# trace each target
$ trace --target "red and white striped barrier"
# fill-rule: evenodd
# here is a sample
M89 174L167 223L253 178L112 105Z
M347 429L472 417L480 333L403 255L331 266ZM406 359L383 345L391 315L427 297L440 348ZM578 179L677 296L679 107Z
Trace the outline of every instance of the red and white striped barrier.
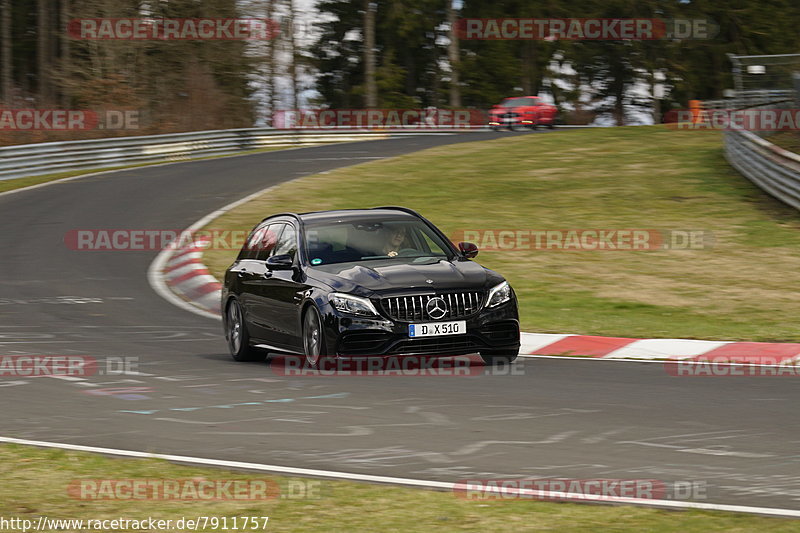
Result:
M687 360L725 362L736 362L758 364L791 364L800 361L800 343L775 343L753 342L717 341L682 339L646 339L559 334L522 333L520 353L526 355L555 355L578 356L609 359L644 359Z
M202 263L203 250L210 244L208 239L199 238L186 246L177 249L165 263L161 272L162 278L170 290L189 303L213 314L220 314L220 293L222 285L215 277L211 275L206 265Z

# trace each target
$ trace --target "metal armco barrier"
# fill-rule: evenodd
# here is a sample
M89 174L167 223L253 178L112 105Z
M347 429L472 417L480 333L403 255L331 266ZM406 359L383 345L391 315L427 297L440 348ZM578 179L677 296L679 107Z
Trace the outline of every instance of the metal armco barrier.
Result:
M141 163L180 161L270 147L281 147L375 139L396 136L447 133L463 133L469 129L437 128L416 128L384 130L277 130L270 128L249 128L245 129L217 130L171 134L17 145L0 148L0 180L81 170L123 166Z
M739 92L737 96L730 98L718 100L705 100L701 102L704 109L738 109L761 108L772 108L780 104L792 102L795 97L794 91L790 90L752 90Z
M748 131L742 130L733 130L725 133L725 152L728 162L743 175L769 194L800 211L800 155L787 151Z

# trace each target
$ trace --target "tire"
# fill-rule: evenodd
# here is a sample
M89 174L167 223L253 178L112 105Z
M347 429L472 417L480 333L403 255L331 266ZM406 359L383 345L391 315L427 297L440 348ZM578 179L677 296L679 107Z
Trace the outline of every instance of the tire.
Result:
M304 315L302 333L304 353L307 365L313 368L317 367L323 360L327 358L327 354L324 335L324 331L319 313L316 307L312 305L308 309Z
M237 300L232 300L228 306L226 313L226 329L225 334L229 350L233 359L238 362L261 361L266 360L266 353L255 348L250 345L250 338L245 321L244 321L241 307Z
M502 351L486 350L480 352L480 355L485 364L489 366L494 366L498 365L509 364L516 360L518 356L518 351L500 350Z
M555 129L555 125L552 121L548 126L548 128L552 130Z

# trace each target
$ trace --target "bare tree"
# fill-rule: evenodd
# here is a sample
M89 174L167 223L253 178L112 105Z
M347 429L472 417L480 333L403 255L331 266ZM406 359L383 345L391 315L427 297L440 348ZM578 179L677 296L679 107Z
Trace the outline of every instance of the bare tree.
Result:
M377 107L377 91L375 73L375 6L371 0L364 0L365 4L364 25L364 64L365 86L365 104L367 108L373 108Z
M12 96L12 60L11 13L11 0L1 0L0 7L3 10L0 13L0 32L2 35L0 43L0 62L3 68L0 72L0 84L2 87L2 94L3 102L8 105L11 104Z
M651 94L653 98L653 119L655 124L660 123L662 119L661 112L661 99L663 96L663 87L658 78L658 72L656 69L652 69L650 73L651 90Z
M276 103L277 105L275 75L276 75L275 60L276 40L277 38L276 27L273 21L275 12L275 0L266 0L266 13L267 23L270 29L269 38L266 44L265 73L264 85L265 89L265 99L268 107L265 118L267 125L274 126Z
M292 109L296 110L299 109L299 90L297 62L297 49L295 23L296 17L294 0L288 0L288 29L289 33L288 37L289 57L289 74L291 79L292 93Z
M453 4L453 0L447 0L447 18L449 26L448 39L449 37L448 54L448 58L451 70L449 91L450 101L449 103L452 108L457 108L461 107L461 98L459 70L460 66L460 56L459 43L456 28L456 12Z
M286 29L282 23L280 27L280 32L271 43L271 52L270 50L271 62L272 89L271 98L271 107L274 113L281 105L280 93L279 89L281 84L279 83L282 69L282 65L279 60L280 52L282 47L281 43ZM272 17L275 18L280 8L279 4L280 0L271 0L272 4Z
M66 89L67 84L66 81L70 75L71 65L70 58L71 60L70 39L66 31L62 30L69 22L70 8L69 0L61 0L60 5L60 26L62 29L59 33L60 37L60 82L62 105L65 107L69 106L69 95Z
M47 0L37 0L37 61L38 91L40 104L51 104L52 96L51 57L51 45L50 40L51 36L50 17L48 2Z

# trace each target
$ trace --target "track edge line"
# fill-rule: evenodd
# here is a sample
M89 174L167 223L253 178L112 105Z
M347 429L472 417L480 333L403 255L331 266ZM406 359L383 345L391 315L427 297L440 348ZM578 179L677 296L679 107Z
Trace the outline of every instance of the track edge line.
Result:
M31 440L0 436L0 443L25 445L30 446L86 452L125 457L159 459L171 462L297 475L354 481L360 481L414 487L455 491L461 484L450 482L417 479L302 468L176 455L82 445ZM595 498L582 494L545 491L538 496L557 498L572 503L623 504L638 506L662 508L704 510L754 514L781 517L800 518L800 510L736 505L635 498L617 498L601 497ZM488 492L500 492L500 490L489 490L485 487ZM523 490L520 495L526 495Z

